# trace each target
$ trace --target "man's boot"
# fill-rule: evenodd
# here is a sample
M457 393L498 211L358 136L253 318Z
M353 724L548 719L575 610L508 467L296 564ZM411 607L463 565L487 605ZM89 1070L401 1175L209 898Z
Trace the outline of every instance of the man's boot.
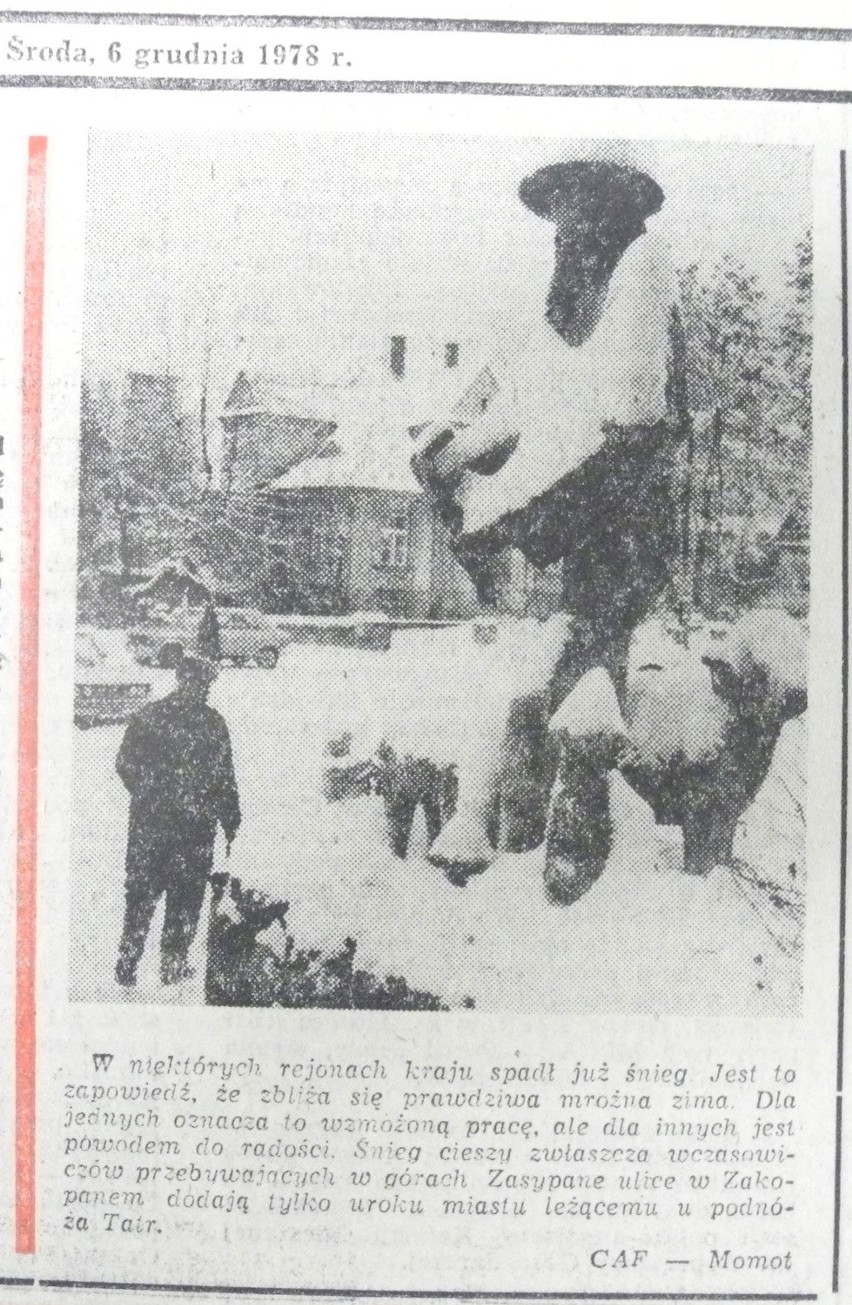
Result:
M120 957L116 965L115 972L115 979L118 984L124 987L130 988L136 986L136 963L125 957Z

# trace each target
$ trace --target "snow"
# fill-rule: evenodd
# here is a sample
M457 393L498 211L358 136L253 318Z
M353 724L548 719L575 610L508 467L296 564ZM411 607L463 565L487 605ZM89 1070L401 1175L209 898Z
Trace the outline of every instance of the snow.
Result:
M774 751L769 771L753 802L741 818L734 847L735 853L773 882L780 884L788 882L790 864L797 866L800 883L805 871L806 829L806 814L807 716L803 715L788 722L783 726Z
M224 715L231 729L245 821L227 863L220 845L216 863L253 887L290 901L289 925L300 947L338 948L348 935L358 941L357 964L382 976L395 974L455 1005L470 996L479 1010L740 1015L792 1014L799 1008L799 964L779 952L723 867L704 880L680 874L676 831L656 828L649 811L617 776L612 786L616 839L606 871L586 896L567 909L549 903L542 886L543 851L501 856L486 872L459 889L425 859L425 834L419 817L407 861L393 859L385 843L382 802L375 796L328 804L320 791L326 744L358 714L377 723L395 711L421 740L430 729L445 741L464 738L468 725L458 706L469 689L470 630L396 634L391 652L293 644L285 650L275 671L225 669L214 686L211 701ZM163 908L154 920L136 991L127 993L112 978L121 923L127 799L113 769L122 726L76 731L75 802L71 895L71 992L77 1000L203 1002L204 922L192 955L199 971L195 979L170 990L158 985L156 948ZM499 653L476 645L476 651L499 660Z
M549 727L553 731L577 738L596 733L608 733L626 737L626 726L623 720L612 681L607 671L597 666L583 675L551 718Z
M481 475L468 470L462 475L455 498L463 509L465 533L484 529L543 493L603 446L608 425L651 425L666 415L668 332L670 305L677 298L665 251L650 232L628 248L613 273L599 323L584 344L568 347L540 314L514 322L516 348L503 350L507 366L498 372L499 393L482 420L502 439L517 435L515 451L493 475ZM421 432L413 444L413 451L420 451L436 433L434 425Z
M77 632L75 647L75 673L77 683L144 683L153 684L158 677L155 669L142 666L135 660L129 647L125 631L81 627ZM161 671L158 679L162 685L168 681Z
M751 804L739 821L734 843L739 872L737 884L744 898L757 913L779 947L793 955L800 950L807 883L806 848L806 809L807 719L805 714L786 723L781 731L766 778Z

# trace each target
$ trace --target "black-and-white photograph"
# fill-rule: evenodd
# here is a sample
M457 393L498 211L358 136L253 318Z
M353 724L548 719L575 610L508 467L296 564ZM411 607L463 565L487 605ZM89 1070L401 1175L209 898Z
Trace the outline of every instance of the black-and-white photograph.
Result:
M89 141L80 427L70 990L77 1001L364 1010L772 1016L800 1014L806 896L806 784L811 485L812 197L810 151L789 145L411 134L95 131Z

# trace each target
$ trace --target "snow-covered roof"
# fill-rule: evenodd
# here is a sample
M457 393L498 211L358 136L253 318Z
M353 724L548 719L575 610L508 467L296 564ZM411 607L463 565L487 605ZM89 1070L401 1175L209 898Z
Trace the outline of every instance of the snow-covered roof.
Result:
M333 413L337 425L333 435L322 447L265 486L270 492L308 488L357 487L418 493L422 489L411 471L410 461L414 448L412 434L424 424L457 410L464 421L467 414L461 410L480 385L489 394L499 382L490 370L481 366L467 369L447 369L435 376L388 382L380 386L358 386L336 389L317 387L290 396L290 401L302 405L299 410Z
M240 372L225 402L221 416L225 419L237 416L260 415L282 416L333 422L336 399L342 387L335 385L299 385L280 377Z
M155 597L165 589L173 589L187 595L196 601L210 601L212 594L212 578L189 562L175 559L165 559L149 576L145 581L132 587L129 592L132 598Z
M421 489L410 468L411 441L405 428L392 422L361 425L343 421L324 451L305 459L265 487L271 492L295 489L344 487L420 493Z

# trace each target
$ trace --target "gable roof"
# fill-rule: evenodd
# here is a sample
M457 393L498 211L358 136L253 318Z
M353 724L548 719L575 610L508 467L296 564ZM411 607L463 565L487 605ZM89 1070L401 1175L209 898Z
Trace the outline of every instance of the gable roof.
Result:
M280 376L240 371L224 403L220 417L224 419L240 416L264 415L332 420L336 399L340 392L354 386L356 379L350 378L343 384L320 384L295 381Z
M403 418L396 419L385 405L376 402L373 413L355 412L342 416L334 435L323 447L271 482L266 488L271 492L296 489L342 487L400 491L414 494L422 491L410 468L411 440Z
M212 579L202 570L200 571L191 560L166 559L143 581L133 586L129 592L132 598L155 598L175 600L185 595L190 601L197 603L210 601L212 597Z
M264 487L271 492L308 488L357 487L421 494L422 488L411 470L410 462L414 447L411 437L426 423L448 413L465 422L480 411L481 398L490 399L500 386L496 369L481 367L464 373L451 370L424 383L390 380L384 386L313 387L296 392L277 392L279 401L291 403L291 410L335 413L335 433L307 456Z

